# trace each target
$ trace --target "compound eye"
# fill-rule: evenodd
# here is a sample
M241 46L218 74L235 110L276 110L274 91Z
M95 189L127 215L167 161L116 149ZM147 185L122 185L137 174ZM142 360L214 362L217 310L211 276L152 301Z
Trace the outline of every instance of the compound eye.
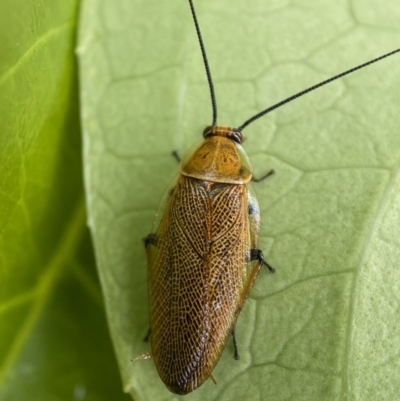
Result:
M242 143L243 138L242 134L239 130L235 129L232 132L232 139L236 142L240 144Z
M203 137L206 138L211 135L213 130L213 126L207 126L203 131Z

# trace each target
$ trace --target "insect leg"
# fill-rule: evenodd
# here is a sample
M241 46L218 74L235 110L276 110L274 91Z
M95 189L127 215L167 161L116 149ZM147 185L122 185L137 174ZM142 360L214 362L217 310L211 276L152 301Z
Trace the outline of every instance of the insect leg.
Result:
M267 178L275 174L275 172L273 169L271 170L263 176L259 178L255 178L253 175L252 180L252 181L257 182L257 183L262 181Z
M143 237L144 245L147 251L149 245L156 245L156 234L154 233L149 233L144 239Z
M155 246L157 241L155 233L150 233L143 239L146 252L149 263L150 263L152 256L151 245ZM151 334L151 328L149 328L147 333L143 340L145 343L149 342Z
M269 270L273 274L276 270L272 267L264 260L264 256L261 250L257 249L251 249L250 254L250 260L255 261L253 260L257 260L261 265L265 265Z
M149 233L143 240L147 256L149 266L152 260L152 246L156 246L157 242L157 238L155 233Z
M151 335L151 328L149 328L146 335L143 339L143 341L147 343L148 342L149 342Z
M178 151L174 151L173 150L172 155L178 162L179 163L181 162L181 158L177 152Z
M236 329L235 325L232 330L232 334L234 349L234 357L232 357L236 360L237 360L241 359L239 358L237 342L235 331L235 327Z
M216 386L217 384L217 383L215 379L211 373L210 373L209 377Z
M135 362L136 361L150 359L152 356L151 352L149 352L138 356L131 359L131 362Z

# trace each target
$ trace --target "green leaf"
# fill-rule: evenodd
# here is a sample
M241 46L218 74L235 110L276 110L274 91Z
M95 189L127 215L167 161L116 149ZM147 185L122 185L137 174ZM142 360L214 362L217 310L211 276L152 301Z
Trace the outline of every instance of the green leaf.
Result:
M237 323L240 362L232 361L233 346L229 344L214 372L216 387L210 380L186 398L204 400L260 399L271 400L395 400L398 392L400 325L398 317L400 273L398 265L400 246L399 212L400 112L400 63L397 55L318 90L262 118L245 130L245 147L254 164L256 177L274 167L276 176L256 186L263 214L261 247L277 271L273 276L263 270ZM202 129L211 122L211 110L205 74L187 1L135 0L116 2L86 0L83 6L79 47L85 151L85 170L90 222L108 314L110 328L126 391L138 400L177 400L161 382L152 361L129 362L131 358L150 350L142 340L148 329L146 263L142 240L149 232L163 189L179 169L170 154L173 149L181 154L201 137ZM377 0L344 2L298 0L291 2L270 0L240 1L195 1L215 82L221 124L237 126L256 112L328 77L399 47L400 5L393 0L383 3Z
M0 116L1 123L0 144L0 197L0 400L111 400L124 399L104 316L101 293L96 279L92 248L86 225L82 182L78 98L74 52L78 2L74 0L58 2L47 0L28 2L21 0L1 0L0 5Z

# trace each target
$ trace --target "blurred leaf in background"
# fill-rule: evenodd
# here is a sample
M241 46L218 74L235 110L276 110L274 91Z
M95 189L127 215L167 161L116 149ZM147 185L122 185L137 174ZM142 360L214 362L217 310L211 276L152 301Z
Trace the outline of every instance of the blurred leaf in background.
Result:
M21 0L1 0L0 5L0 305L0 401L95 400L126 400L127 396L122 393L120 379L106 324L102 298L96 275L91 243L86 226L82 176L78 94L75 55L76 30L79 2L75 0L40 0L33 2Z

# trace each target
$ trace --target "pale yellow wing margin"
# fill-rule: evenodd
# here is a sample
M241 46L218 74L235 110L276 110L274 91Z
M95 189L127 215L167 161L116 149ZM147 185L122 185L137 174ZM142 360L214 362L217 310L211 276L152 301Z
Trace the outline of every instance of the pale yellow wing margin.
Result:
M258 240L259 242L260 222L261 218L260 213L259 203L252 185L249 182L246 187L247 209L248 216L249 244L250 250L259 248ZM248 260L246 267L246 279L243 286L243 289L239 303L239 311L241 310L255 282L261 267L261 263L258 261L254 261Z

